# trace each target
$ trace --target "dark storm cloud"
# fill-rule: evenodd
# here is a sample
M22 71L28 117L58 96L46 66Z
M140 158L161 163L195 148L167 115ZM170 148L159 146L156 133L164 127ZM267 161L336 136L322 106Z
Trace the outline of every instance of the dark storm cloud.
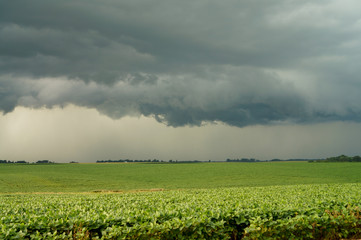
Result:
M229 1L220 3L216 1L203 2L198 0L191 3L175 1L146 1L79 1L52 1L36 0L31 2L23 1L2 1L0 13L2 25L1 32L1 49L7 63L3 70L17 71L39 75L69 75L92 78L101 81L103 72L107 76L113 74L114 81L119 74L134 71L184 71L183 67L188 68L194 64L224 64L266 66L283 66L291 61L296 61L303 56L309 56L331 50L339 43L340 38L349 38L348 34L317 27L281 25L276 18L279 11L283 14L306 5L307 2L288 4L283 1ZM37 66L47 64L42 70ZM30 65L27 60L32 60Z
M44 0L22 1L5 0L0 2L0 109L7 113L19 105L34 107L74 104L97 109L101 112L115 118L131 114L154 116L157 120L173 126L198 125L208 121L220 121L237 126L283 122L312 122L335 120L361 120L360 71L361 22L358 11L361 6L359 1L252 1L248 0L238 1L112 1L79 0L65 1Z

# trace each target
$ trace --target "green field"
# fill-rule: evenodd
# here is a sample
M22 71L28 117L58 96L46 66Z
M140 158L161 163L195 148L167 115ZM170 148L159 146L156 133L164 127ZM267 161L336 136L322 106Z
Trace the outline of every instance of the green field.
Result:
M361 235L361 184L310 184L302 185L209 189L198 190L194 189L151 192L121 193L21 194L0 194L0 239L359 239Z
M7 193L22 192L26 193L35 192L73 192L114 191L143 190L159 188L167 190L173 189L204 188L240 187L261 186L305 184L342 183L361 183L361 163L319 163L297 162L267 162L263 163L201 163L167 164L129 163L95 164L50 164L46 165L28 164L21 165L15 164L0 164L0 193Z
M159 164L139 163L93 164L0 164L0 239L360 239L361 232L361 163L263 162L265 163L205 163ZM147 191L154 189L162 191Z

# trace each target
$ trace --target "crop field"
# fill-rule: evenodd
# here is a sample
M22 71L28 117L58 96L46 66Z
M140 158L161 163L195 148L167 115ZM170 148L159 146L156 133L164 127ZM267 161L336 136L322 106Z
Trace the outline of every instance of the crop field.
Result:
M22 165L12 164L0 164L0 193L22 192L80 192L105 191L120 191L161 188L166 190L175 189L189 189L235 187L266 186L279 185L312 184L335 183L361 183L361 163L314 163L300 162L228 163L221 163L162 164L134 163L106 164L58 164L48 165L26 164Z
M213 163L191 164L66 164L44 165L0 165L0 239L354 239L361 238L361 181L360 177L361 163L319 163L293 162L291 163Z

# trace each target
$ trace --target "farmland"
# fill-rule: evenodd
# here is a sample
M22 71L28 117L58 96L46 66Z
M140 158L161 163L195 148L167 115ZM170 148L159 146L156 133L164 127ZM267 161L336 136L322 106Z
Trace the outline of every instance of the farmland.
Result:
M361 237L361 181L360 177L361 163L313 163L299 162L293 163L215 163L189 164L65 164L43 165L0 165L1 192L0 197L0 239L25 238L40 239L204 239L334 239Z
M19 192L72 192L113 191L122 191L160 188L168 190L175 189L188 189L259 186L306 184L341 183L361 183L361 163L309 163L305 162L285 163L208 163L186 164L69 164L34 165L30 164L21 165L11 164L0 165L0 192L4 193Z

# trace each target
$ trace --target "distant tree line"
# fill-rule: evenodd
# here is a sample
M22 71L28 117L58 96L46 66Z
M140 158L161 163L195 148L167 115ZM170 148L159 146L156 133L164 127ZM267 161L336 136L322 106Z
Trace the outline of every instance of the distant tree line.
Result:
M18 161L4 160L0 160L0 164L29 164L29 162L22 160ZM35 164L46 164L55 163L48 160L37 160L39 161L35 162Z
M35 163L38 164L50 164L55 163L48 160L39 160Z
M204 161L194 160L182 161L174 160L176 161L172 160L169 160L168 163L179 163L177 164L184 163L201 163Z
M341 156L334 157L330 157L325 159L319 160L312 160L309 162L361 162L361 157L359 156L352 156L354 157L343 155L339 155Z
M260 160L253 158L249 158L233 159L228 159L230 158L226 159L226 162L281 162L281 161L283 162L288 161L286 162L293 161L309 161L309 159L277 159L279 158L268 160Z
M145 160L138 160L124 159L120 159L118 160L97 160L96 163L113 163L130 162L164 162L161 160L153 159L152 161L151 159Z
M117 160L97 160L96 163L199 163L202 162L197 160L187 161L183 161L173 160L165 161L156 159L150 160L152 159L144 160L138 160L124 159L121 159Z
M264 161L271 162L278 162L280 161L285 162L283 161L289 162L293 162L306 161L310 161L310 159L284 159L286 160L278 159L274 159L270 160L266 160Z
M253 158L249 158L233 159L228 159L230 158L226 159L226 162L259 162L261 161Z
M19 164L29 163L27 162L22 160L20 161L16 161L4 160L0 160L0 164L8 164L21 163Z

